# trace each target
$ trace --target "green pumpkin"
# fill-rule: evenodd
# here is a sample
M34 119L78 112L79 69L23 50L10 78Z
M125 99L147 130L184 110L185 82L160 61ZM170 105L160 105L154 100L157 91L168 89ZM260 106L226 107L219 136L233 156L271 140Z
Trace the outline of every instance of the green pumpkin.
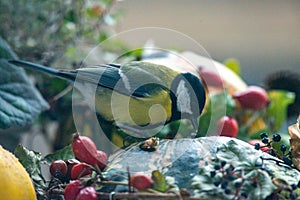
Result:
M185 188L194 196L202 198L213 198L232 199L232 194L225 194L223 189L219 186L214 186L214 179L209 174L220 161L225 161L227 165L232 164L239 172L239 169L245 169L245 176L252 180L250 176L257 177L258 186L253 188L245 183L245 187L240 189L241 192L245 191L250 199L264 199L270 195L276 190L281 187L285 187L285 185L298 184L300 177L299 171L288 166L276 164L276 158L259 150L255 150L253 146L247 143L237 139L225 137L212 136L193 139L189 138L184 139L164 140L160 140L156 150L152 151L146 151L141 148L141 143L134 144L113 154L109 159L108 167L104 173L105 178L115 177L119 181L127 182L126 178L127 174L126 170L128 166L131 174L138 172L143 172L151 176L152 171L159 170L167 180L173 180L172 183L176 185L181 189ZM102 188L104 192L118 191L126 191L127 187L111 187ZM260 157L268 158L263 163ZM124 177L114 175L124 175Z

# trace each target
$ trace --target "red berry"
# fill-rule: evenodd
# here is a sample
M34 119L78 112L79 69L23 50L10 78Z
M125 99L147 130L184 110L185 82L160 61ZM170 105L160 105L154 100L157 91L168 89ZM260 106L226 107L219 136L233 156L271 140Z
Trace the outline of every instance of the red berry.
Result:
M97 192L96 191L94 187L90 186L89 186L87 187L86 187L80 190L80 191L76 199L77 200L98 200Z
M237 121L233 118L228 116L224 116L218 121L217 126L217 133L221 135L222 136L232 137L236 137L238 133L238 125Z
M67 164L62 160L55 160L57 161L53 161L50 166L50 174L55 177L59 179L63 179L67 174L68 168L67 169Z
M105 152L98 150L97 153L97 157L98 161L97 164L99 168L99 169L103 170L106 166L107 162L107 154Z
M220 75L216 72L203 69L200 69L200 75L201 77L207 85L208 86L217 87L219 88L223 88L224 82L223 84L223 80Z
M269 101L268 96L266 92L263 88L255 86L250 86L244 91L235 93L233 96L233 98L237 100L241 106L242 108L256 110L260 110L268 105Z
M153 181L150 177L145 174L141 173L137 173L132 176L131 176L130 180L133 187L139 190L145 190L151 188L153 185Z
M79 163L79 164L74 165L71 171L71 179L74 180L84 176L88 175L92 173L92 171L90 167L83 163Z
M260 147L267 145L265 144L260 140L256 139L254 139L249 141L248 142L248 143L254 146L257 142L258 143L260 144ZM269 152L269 148L268 147L264 147L259 149L261 150L268 153Z
M65 176L66 182L70 180L71 180L71 172L74 165L75 167L75 165L80 163L78 160L74 159L69 159L65 161L67 165L68 169L68 171L66 177Z
M76 200L76 198L82 188L82 183L78 180L74 180L76 181L71 181L71 182L67 184L64 192L64 196L65 200Z
M97 149L95 143L89 138L85 136L80 136L77 134L75 134L73 139L72 146L72 150L76 158L81 161L93 166L97 164L98 163L97 154Z

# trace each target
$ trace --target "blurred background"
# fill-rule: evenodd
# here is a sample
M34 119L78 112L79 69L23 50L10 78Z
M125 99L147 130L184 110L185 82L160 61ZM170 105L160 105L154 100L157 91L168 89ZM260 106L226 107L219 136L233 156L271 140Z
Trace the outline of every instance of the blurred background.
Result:
M175 0L156 1L140 0L126 0L122 1L110 0L71 0L63 1L57 0L47 1L25 0L14 1L6 0L0 0L0 36L5 39L20 58L46 65L59 68L77 68L91 49L104 40L121 32L137 28L148 27L158 27L172 29L186 35L200 44L207 51L211 58L221 62L229 58L235 58L240 62L242 79L249 85L262 85L265 78L270 74L279 70L288 70L300 74L300 1L285 0L287 1L274 0L260 1L256 0L238 1L228 0L224 1L198 0L189 0L185 1ZM67 91L62 97L57 94L69 87L66 82L28 71L34 83L51 106L50 110L43 113L33 126L6 130L0 130L0 144L11 150L20 142L31 148L44 153L62 148L70 142L70 135L76 131L72 117L71 98L72 93ZM141 36L137 35L131 35L124 41L113 42L104 47L103 60L109 60L114 53L134 46ZM165 46L182 51L194 51L193 47L179 40L170 44L167 36L161 36L166 38L159 41L156 46Z
M266 75L280 69L290 69L300 72L300 1L289 0L285 1L276 0L272 1L258 1L254 0L240 1L226 0L226 1L194 0L183 1L177 0L154 1L140 0L132 0L128 1L121 1L115 7L115 9L121 9L124 14L116 27L116 31L122 31L134 28L152 26L174 29L187 35L195 40L205 48L212 58L221 62L228 58L233 57L239 60L241 64L241 70L243 79L249 84L261 84ZM170 44L170 46L175 46L187 50L194 50L184 44ZM135 36L130 39L135 41Z

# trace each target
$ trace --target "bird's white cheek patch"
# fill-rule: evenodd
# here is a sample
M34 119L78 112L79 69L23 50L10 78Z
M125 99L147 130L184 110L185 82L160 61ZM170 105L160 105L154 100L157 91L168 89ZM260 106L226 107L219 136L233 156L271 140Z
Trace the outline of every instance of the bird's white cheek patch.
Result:
M186 86L186 82L184 80L180 80L179 84L178 85L176 93L177 99L177 106L178 110L184 113L192 114L191 101L189 92L187 87Z
M122 80L125 87L128 91L131 91L131 87L129 81L127 77L121 70L120 68L119 70L119 74Z

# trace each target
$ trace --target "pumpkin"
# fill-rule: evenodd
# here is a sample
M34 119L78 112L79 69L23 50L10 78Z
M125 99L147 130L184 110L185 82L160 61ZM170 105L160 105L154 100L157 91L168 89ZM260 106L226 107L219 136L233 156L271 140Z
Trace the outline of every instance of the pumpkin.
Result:
M261 175L255 175L259 177L260 186L254 190L247 188L250 194L251 199L264 199L274 191L283 186L277 184L278 180L288 184L298 184L300 177L299 171L283 164L277 165L280 161L276 158L259 150L255 150L253 146L243 141L234 138L215 136L208 137L176 139L172 140L160 140L156 150L152 151L146 151L142 147L141 143L134 144L124 149L121 149L109 157L108 167L104 173L105 178L117 177L118 181L122 181L126 182L127 170L128 166L130 173L141 172L145 173L151 176L151 171L158 170L169 180L173 180L173 184L175 184L181 189L185 188L194 196L204 198L221 197L214 193L216 189L208 172L213 169L214 165L221 160L231 164L238 168L248 170L253 168L252 173L259 168ZM127 187L104 187L103 191L107 192L116 191L126 191ZM203 193L204 190L210 191L210 192ZM262 163L261 157L265 158ZM262 192L257 192L259 188ZM233 198L228 195L228 199ZM115 176L117 174L124 176Z

